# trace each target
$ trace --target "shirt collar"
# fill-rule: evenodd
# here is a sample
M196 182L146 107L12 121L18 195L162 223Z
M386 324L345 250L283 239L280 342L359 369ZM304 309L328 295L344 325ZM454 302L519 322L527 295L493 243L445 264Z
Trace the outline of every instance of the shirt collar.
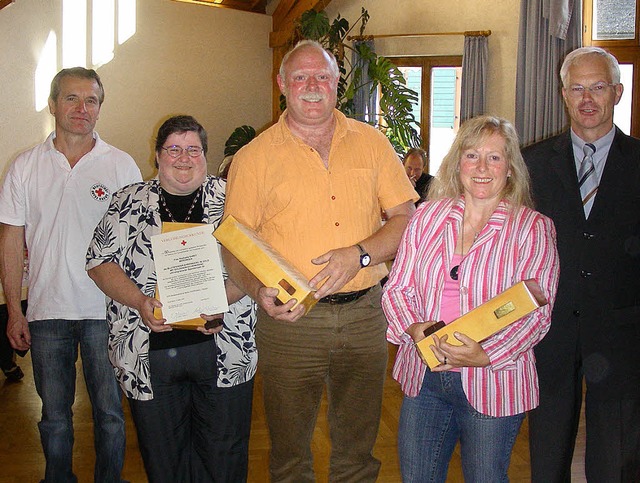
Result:
M592 143L595 146L596 150L593 156L593 162L598 178L600 179L604 170L605 164L616 133L615 124L610 131L606 134ZM580 166L584 157L584 147L586 143L571 129L571 134L574 156L574 160L576 168L576 172L579 172Z
M596 149L596 155L600 153L608 152L615 136L616 128L614 124L609 132L592 143ZM575 133L573 129L570 130L574 153L582 160L584 147L587 143Z
M487 221L486 225L493 229L498 230L503 226L507 217L509 209L509 203L503 199L499 203ZM464 216L465 202L464 194L454 200L452 208L449 216L454 219L461 227Z
M285 110L280 117L275 126L276 130L274 134L272 144L283 144L288 139L295 140L300 142L298 138L292 134L286 122L286 119L288 115L288 110ZM335 140L344 137L349 129L347 118L344 114L336 109L334 109L334 115L336 122L333 138Z
M93 130L92 136L95 141L95 146L86 154L99 154L104 151L105 147L107 146L105 142L101 140L101 139L97 132ZM57 137L54 129L49 135L45 141L45 145L48 150L56 150L54 143L54 139Z

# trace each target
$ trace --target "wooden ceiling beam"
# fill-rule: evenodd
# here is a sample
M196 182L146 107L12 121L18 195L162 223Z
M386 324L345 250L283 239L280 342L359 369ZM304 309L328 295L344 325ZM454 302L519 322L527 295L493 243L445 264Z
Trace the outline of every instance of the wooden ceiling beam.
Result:
M269 48L279 48L284 47L292 36L293 32L293 29L289 30L274 31L269 34Z
M273 20L273 32L280 32L285 31L293 33L294 23L305 11L312 9L319 10L323 9L329 4L331 0L281 0L272 16Z
M266 13L266 0L172 0L179 2L197 4L220 8L225 8L258 13Z
M297 17L291 18L291 12L300 9L300 4L302 4L303 11L314 7L314 4L318 3L318 0L281 0L272 14L274 29L279 29L283 24L285 20L294 20Z
M266 7L265 9L266 4L266 0L254 0L251 4L251 11L258 11L261 13L265 13L266 11Z

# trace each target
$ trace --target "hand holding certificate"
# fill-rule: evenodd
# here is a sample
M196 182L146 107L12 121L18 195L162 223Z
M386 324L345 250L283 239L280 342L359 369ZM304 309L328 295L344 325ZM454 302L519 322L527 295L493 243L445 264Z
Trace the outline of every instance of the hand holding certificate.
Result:
M192 329L205 326L206 322L199 314L220 314L228 311L228 304L225 291L219 247L212 233L214 229L213 225L195 224L163 223L163 233L151 237L152 246L157 276L157 296L163 305L160 313L155 316L159 318L165 318L167 324L171 324L175 327Z

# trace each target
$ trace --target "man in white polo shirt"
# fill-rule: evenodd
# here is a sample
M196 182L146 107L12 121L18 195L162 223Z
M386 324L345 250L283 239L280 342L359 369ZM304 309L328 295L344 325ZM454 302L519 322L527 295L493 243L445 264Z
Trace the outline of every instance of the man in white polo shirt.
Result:
M19 155L10 167L0 192L0 272L9 314L7 334L13 348L21 350L31 349L35 384L42 403L42 417L39 428L46 461L45 482L76 482L72 467L73 429L71 408L75 397L76 362L80 346L86 384L93 407L96 453L95 482L119 482L124 459L125 437L121 397L107 354L108 328L106 323L104 296L85 272L85 255L95 227L108 208L111 194L122 187L141 180L140 172L131 156L101 141L94 129L104 97L104 90L98 74L93 70L77 67L60 71L52 81L48 108L55 119L55 130L43 143ZM22 313L20 299L23 259L23 246L25 239L30 259L29 302L26 317Z

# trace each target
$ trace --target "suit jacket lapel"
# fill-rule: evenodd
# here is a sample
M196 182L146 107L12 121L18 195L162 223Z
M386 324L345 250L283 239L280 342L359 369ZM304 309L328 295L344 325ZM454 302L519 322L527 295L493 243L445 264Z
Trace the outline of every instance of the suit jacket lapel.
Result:
M620 180L624 179L624 175L620 173L625 169L625 155L621 146L623 133L616 127L616 133L610 148L594 202L589 218L590 221L606 216L612 212L614 201L619 190L618 185Z

